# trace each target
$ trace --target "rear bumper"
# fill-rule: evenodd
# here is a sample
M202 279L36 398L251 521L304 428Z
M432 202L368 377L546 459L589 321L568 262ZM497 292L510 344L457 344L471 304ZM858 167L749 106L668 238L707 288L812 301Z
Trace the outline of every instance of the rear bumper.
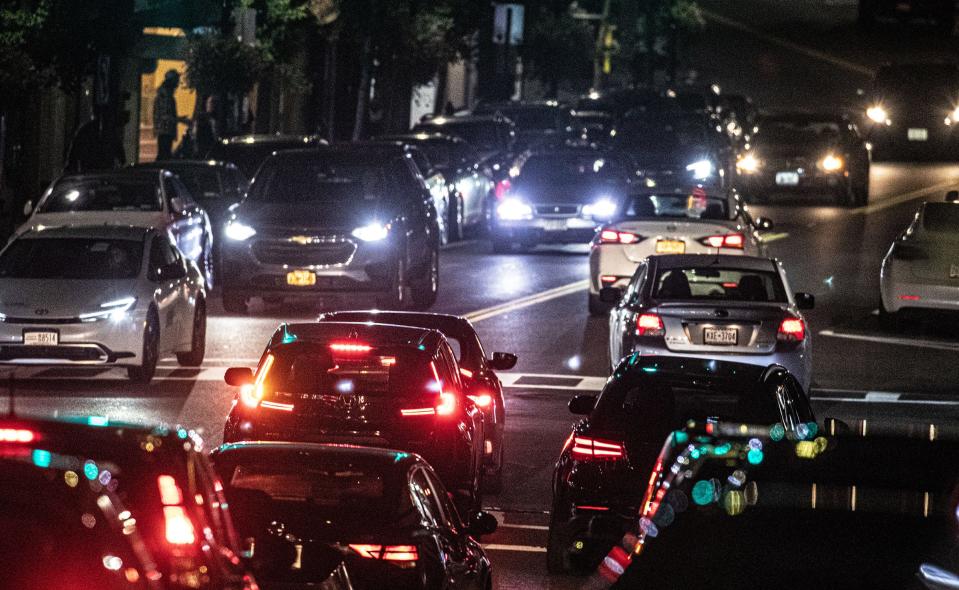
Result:
M906 309L922 309L946 311L959 311L959 278L954 285L912 283L896 280L883 280L881 287L883 308L889 312L896 312Z
M834 193L846 188L851 180L848 173L825 174L813 171L800 172L795 169L784 169L749 175L744 174L739 176L739 183L741 191L746 195L786 193L793 194ZM777 183L776 174L780 172L789 172L798 174L798 183L794 185Z

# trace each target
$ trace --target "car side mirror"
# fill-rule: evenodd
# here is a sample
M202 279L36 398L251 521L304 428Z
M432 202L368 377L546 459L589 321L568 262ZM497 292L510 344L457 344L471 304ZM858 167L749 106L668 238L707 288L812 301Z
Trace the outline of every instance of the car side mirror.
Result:
M959 191L955 190L946 192L945 199L946 202L959 203Z
M23 207L23 215L26 216L30 216L33 210L33 203L31 200L27 200Z
M606 303L618 303L622 297L622 292L619 288L613 287L602 287L599 293L600 301Z
M237 387L254 383L254 375L252 370L248 367L231 367L226 370L224 377L224 381L229 385Z
M467 531L470 535L477 537L494 533L498 527L498 521L494 515L484 511L480 511L475 513L471 516Z
M569 410L573 415L587 415L591 413L595 407L597 399L596 396L585 394L573 397L568 404Z
M796 292L795 295L796 302L798 309L803 310L810 310L814 308L815 304L815 297L811 294L803 292Z
M764 217L760 217L755 220L756 227L760 230L768 231L774 229L774 222L770 218Z
M518 358L515 354L503 352L494 352L492 358L489 362L490 366L494 369L504 371L514 368L517 363Z

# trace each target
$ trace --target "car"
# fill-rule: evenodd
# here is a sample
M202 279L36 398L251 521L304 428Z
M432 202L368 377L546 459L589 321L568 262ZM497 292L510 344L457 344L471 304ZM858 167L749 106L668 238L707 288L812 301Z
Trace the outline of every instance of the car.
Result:
M284 442L244 442L223 445L211 455L241 533L253 550L254 562L263 564L255 572L266 590L274 583L281 588L312 588L340 558L356 590L387 588L420 589L458 588L484 590L491 588L491 564L477 538L496 530L497 520L491 513L473 512L464 524L447 491L429 464L416 454L403 451L347 445L311 444Z
M253 134L224 138L204 155L204 159L228 162L235 164L246 177L252 179L259 169L261 164L274 152L284 150L309 148L328 145L327 141L315 135Z
M449 117L436 117L419 123L411 128L411 133L441 134L458 137L464 140L479 153L483 161L491 168L494 178L497 182L506 176L510 162L514 155L516 136L516 128L512 121L500 115L460 115Z
M153 378L158 360L173 353L181 366L200 366L205 356L207 291L197 264L185 258L162 230L127 227L91 226L87 227L57 227L32 230L15 237L0 253L0 364L53 364L126 367L129 379L146 385Z
M794 376L780 366L761 366L708 358L649 356L634 353L622 361L599 395L578 395L569 402L570 412L584 418L574 426L561 451L552 478L552 498L547 545L547 565L551 574L594 569L612 545L634 527L650 475L667 435L691 419L703 420L709 417L763 424L809 422L814 419L806 394Z
M531 248L541 243L587 243L594 235L596 227L614 215L617 203L628 192L631 174L629 164L611 152L590 147L567 147L526 153L512 164L509 180L503 181L497 192L490 237L493 251L497 253L507 253L517 244L524 248Z
M365 311L341 311L325 313L319 317L319 321L350 322L369 322L417 327L436 330L442 333L453 348L467 396L482 410L485 419L484 466L484 492L499 493L502 489L505 456L504 441L506 417L506 402L502 384L495 372L512 369L517 363L516 355L504 352L495 352L488 359L477 333L469 320L458 316L430 313L369 310Z
M451 240L461 240L468 231L475 233L487 227L487 209L492 197L495 185L491 168L474 148L460 137L432 133L412 133L408 134L382 136L380 139L406 142L423 150L431 166L443 174L449 183L452 197L448 211L448 232Z
M30 215L15 233L22 233L40 228L76 225L114 225L162 228L170 234L182 254L195 262L203 272L204 279L213 284L213 233L210 219L205 210L197 204L190 192L175 174L164 169L142 170L128 168L112 171L64 176L52 183L35 205L31 200L25 204L24 213Z
M920 206L908 227L896 238L883 259L880 274L881 305L879 318L883 328L896 330L904 327L904 316L913 311L924 310L944 312L959 311L959 193L951 191L946 202L925 202Z
M631 542L606 560L632 554L616 588L714 588L717 580L736 588L926 588L944 590L956 584L957 559L955 530L959 445L948 423L910 423L899 418L894 424L870 418L851 426L833 418L805 425L805 430L777 424L698 421L670 435L651 475ZM941 429L953 435L927 436Z
M224 443L251 440L283 440L356 444L394 448L419 453L435 467L446 485L456 493L464 513L480 508L485 435L482 411L466 395L459 367L447 339L436 330L368 323L320 322L305 324L282 324L271 338L254 373L248 368L230 369L225 376L227 384L240 387L224 428Z
M516 132L517 149L535 149L539 143L558 137L566 137L572 129L571 124L570 109L561 105L555 101L504 101L500 102L482 102L473 109L472 114L477 115L502 115L514 123Z
M611 114L603 111L593 110L572 111L571 116L572 138L589 143L604 144L609 143L611 139L610 132L614 127L615 120Z
M815 299L810 293L791 293L782 264L777 260L753 256L687 254L651 256L639 265L628 287L609 317L609 365L615 369L621 359L635 352L648 355L700 356L758 365L779 364L788 369L808 392L811 383L812 337L801 311L813 308ZM604 298L608 301L619 298L620 291L611 289Z
M600 300L600 291L605 287L624 289L634 274L637 266L649 256L663 253L742 254L752 256L764 256L766 250L761 233L774 227L772 221L767 218L754 219L735 191L707 191L698 187L691 191L682 189L664 190L644 189L630 195L618 204L615 216L597 231L591 243L589 257L590 279L588 295L588 309L593 316L607 314L611 306Z
M433 199L413 162L401 146L381 146L374 150L363 145L342 146L280 152L269 157L252 183L246 199L233 210L224 232L227 238L222 246L223 286L223 306L230 313L246 313L248 300L254 296L280 301L293 298L322 302L324 298L372 296L378 307L400 308L412 305L426 309L436 301L439 284L439 229Z
M867 140L872 146L873 160L955 160L959 141L959 112L954 101L959 92L959 65L943 63L910 63L884 66L878 69L870 86L864 95L862 127Z
M594 91L578 99L574 105L574 111L597 111L608 113L615 121L621 118L630 111L663 110L669 102L663 91L658 89L641 87L632 87L600 92Z
M952 33L956 22L955 12L956 8L955 0L858 0L857 23L866 30L872 28L880 18L892 18L898 20L906 20L914 18L924 18L931 19L942 33L948 35Z
M843 115L827 113L818 114L797 112L763 116L756 123L757 130L750 139L750 149L743 151L737 158L738 188L749 201L767 202L775 195L784 193L828 196L841 206L862 206L868 203L870 165L871 157L864 140L859 134L857 126Z
M8 527L0 541L0 550L5 557L3 586L13 588L69 588L182 590L187 587L209 590L254 590L259 586L241 557L239 544L220 481L210 466L201 438L182 427L143 426L113 422L99 415L53 420L6 416L0 420L0 514Z

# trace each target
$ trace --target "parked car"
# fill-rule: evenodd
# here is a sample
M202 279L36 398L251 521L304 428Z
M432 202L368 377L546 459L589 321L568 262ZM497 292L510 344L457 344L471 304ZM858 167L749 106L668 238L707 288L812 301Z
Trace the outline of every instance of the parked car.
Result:
M482 102L473 109L473 115L498 115L506 117L515 124L517 149L534 149L541 143L557 138L566 138L572 130L570 109L554 101L505 101L501 102Z
M494 531L497 524L494 515L475 511L463 522L447 491L429 464L414 453L356 446L275 442L253 442L222 445L212 456L240 531L252 553L257 575L265 590L276 588L315 588L341 560L356 590L457 588L483 590L491 588L491 564L477 538Z
M130 379L147 384L154 375L158 359L173 352L182 366L200 366L205 356L207 291L200 271L194 262L185 259L165 232L153 229L108 226L56 227L28 231L14 238L0 253L0 364L56 364L125 366Z
M0 420L0 516L8 528L0 538L0 552L4 556L3 585L9 588L94 588L101 590L144 588L160 590L255 590L259 587L241 557L239 544L220 481L210 466L202 442L193 432L177 427L149 427L117 423L100 416L63 420L26 419L8 416Z
M442 333L451 345L457 360L466 394L482 411L485 419L484 466L484 492L499 493L502 489L505 454L504 442L506 417L506 402L503 387L495 371L504 371L513 368L518 360L515 354L496 351L488 358L477 334L471 323L465 318L445 314L367 310L363 311L342 311L327 313L320 316L319 321L350 322L369 322L417 327L436 330Z
M35 205L30 200L26 203L24 212L30 216L17 230L17 235L33 229L63 226L96 225L112 225L160 228L168 232L183 255L197 264L206 280L213 284L213 233L210 218L175 174L166 170L140 170L127 168L115 171L65 176L57 180L48 188Z
M204 157L205 159L234 163L246 177L252 179L257 172L260 166L273 152L292 149L301 149L326 145L327 141L315 135L285 135L253 134L222 139L219 144L210 149Z
M362 145L341 145L317 149L284 151L269 157L252 183L246 199L232 211L222 252L224 309L232 313L245 313L250 297L313 299L363 295L375 297L378 308L402 308L411 304L424 309L435 303L439 286L439 232L433 199L411 159L402 146L381 146L374 150Z

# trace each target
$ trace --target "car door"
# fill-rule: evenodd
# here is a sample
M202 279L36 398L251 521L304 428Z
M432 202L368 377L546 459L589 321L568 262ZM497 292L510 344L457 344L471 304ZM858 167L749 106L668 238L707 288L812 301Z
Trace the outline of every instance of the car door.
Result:
M169 217L169 229L177 246L186 257L198 262L202 257L207 240L206 231L206 216L202 209L197 205L189 191L173 174L164 176L163 181L166 204Z
M181 316L185 298L186 280L186 269L185 264L173 244L165 234L159 234L154 237L150 251L150 265L148 277L156 286L154 298L159 318L161 351L168 352L174 349L179 339L179 329L184 322ZM187 321L185 325L192 326L192 322Z
M409 475L409 489L411 497L421 515L424 528L428 535L422 535L419 549L426 555L424 573L427 579L427 587L456 588L450 563L455 557L455 541L443 527L444 518L436 494L424 469L418 465L412 469Z
M467 534L465 526L445 487L436 474L426 469L422 469L439 504L441 523L441 528L449 539L449 545L453 548L450 557L448 570L453 578L454 587L486 590L481 587L482 581L482 551L478 544Z
M647 262L640 262L623 296L622 302L610 312L609 351L610 366L615 367L621 359L629 353L627 342L633 319L633 307L637 304L639 299L638 295L645 281L648 271L648 266Z
M391 181L395 183L406 221L405 236L407 247L408 262L407 269L424 268L424 264L428 261L437 238L437 214L430 194L422 178L415 169L413 163L407 158L393 159L390 165Z

